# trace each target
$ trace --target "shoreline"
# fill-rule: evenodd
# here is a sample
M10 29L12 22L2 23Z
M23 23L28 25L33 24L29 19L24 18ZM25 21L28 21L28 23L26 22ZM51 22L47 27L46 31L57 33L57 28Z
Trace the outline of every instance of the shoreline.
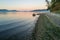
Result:
M47 18L45 14L40 14L40 15L35 25L35 29L34 27L32 35L32 40L60 40L59 36L60 37L60 35L59 35L60 33L60 27L55 26L52 22L51 23L49 18L48 20L48 16Z

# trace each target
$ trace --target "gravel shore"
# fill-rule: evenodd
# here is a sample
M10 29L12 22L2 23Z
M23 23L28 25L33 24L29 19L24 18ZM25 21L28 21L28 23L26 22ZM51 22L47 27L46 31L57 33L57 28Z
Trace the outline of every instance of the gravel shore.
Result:
M32 34L32 40L60 40L60 27L58 27L52 23L50 19L45 15L47 14L40 14L40 15L35 26L34 30Z

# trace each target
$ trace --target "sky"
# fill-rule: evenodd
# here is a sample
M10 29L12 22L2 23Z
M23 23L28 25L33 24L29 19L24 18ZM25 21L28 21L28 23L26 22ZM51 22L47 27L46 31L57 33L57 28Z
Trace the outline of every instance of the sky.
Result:
M47 8L45 0L0 0L0 9L4 9L15 10L28 10L41 9L46 9Z

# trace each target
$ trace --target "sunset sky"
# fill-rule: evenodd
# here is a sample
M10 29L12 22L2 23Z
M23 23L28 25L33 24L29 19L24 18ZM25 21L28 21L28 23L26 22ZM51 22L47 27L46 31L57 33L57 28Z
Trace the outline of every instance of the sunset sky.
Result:
M6 9L13 10L11 9L16 10L27 10L40 9L46 9L47 7L46 8L46 4L45 0L0 0L0 9Z

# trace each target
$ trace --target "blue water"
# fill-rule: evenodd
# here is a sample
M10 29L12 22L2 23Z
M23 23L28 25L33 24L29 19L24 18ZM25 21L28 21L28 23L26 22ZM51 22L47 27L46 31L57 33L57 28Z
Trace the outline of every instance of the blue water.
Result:
M32 31L35 25L36 21L38 17L38 16L33 17L33 15L32 17L33 12L8 12L4 13L0 13L0 40L28 40L32 33Z

